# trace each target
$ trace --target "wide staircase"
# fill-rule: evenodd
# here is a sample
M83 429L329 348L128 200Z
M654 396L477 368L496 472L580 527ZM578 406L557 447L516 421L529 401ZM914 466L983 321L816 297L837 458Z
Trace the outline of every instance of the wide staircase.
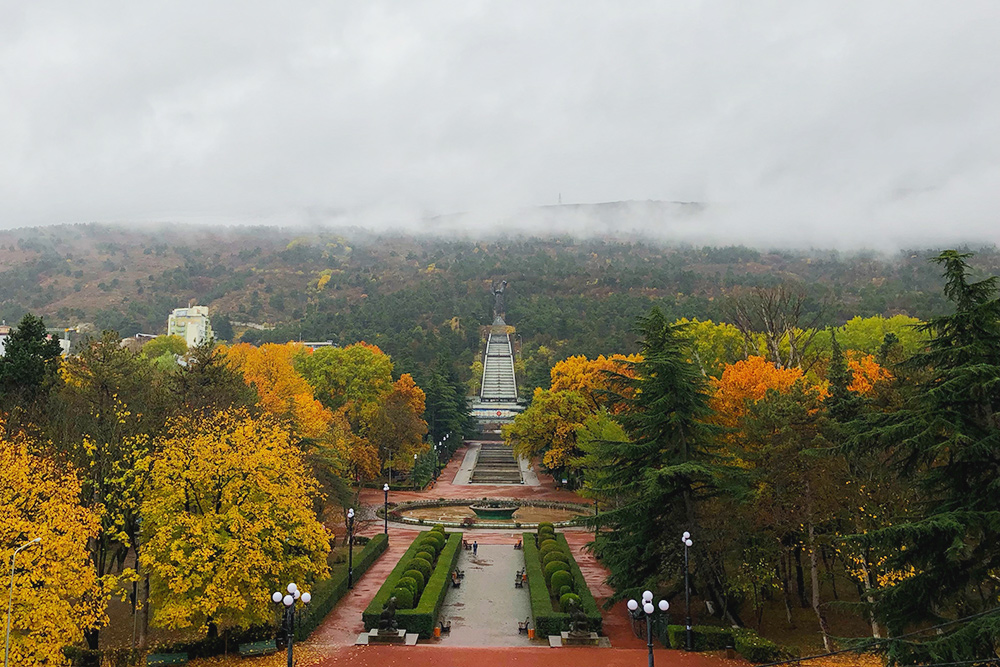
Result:
M483 442L480 447L476 463L469 483L476 484L522 484L522 478L519 462L514 456L512 448L500 442Z
M509 336L505 333L501 334L491 333L488 338L480 398L484 401L516 401L517 397L513 352Z

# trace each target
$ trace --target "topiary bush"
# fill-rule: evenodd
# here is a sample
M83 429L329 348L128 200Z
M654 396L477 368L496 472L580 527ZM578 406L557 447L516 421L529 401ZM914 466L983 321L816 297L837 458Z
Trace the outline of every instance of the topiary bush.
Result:
M392 597L395 597L397 601L397 609L409 609L413 608L414 602L414 596L411 590L403 586L397 586L392 592Z
M569 585L565 585L561 587L560 588L558 594L561 597L566 594L568 593L572 593L572 589Z
M748 661L754 663L767 663L776 662L796 657L793 653L773 642L760 636L754 631L748 628L739 628L732 631L735 650Z
M433 568L431 562L424 559L414 557L408 565L408 569L413 569L417 570L423 574L425 581L429 578Z
M566 571L555 572L551 577L551 589L554 591L560 591L560 596L562 587L569 587L570 590L566 592L572 592L572 584L573 578L571 573L568 570Z
M567 563L560 561L554 561L543 567L546 583L551 587L551 578L555 572L562 571L569 571L569 566Z
M566 593L560 597L560 609L564 612L568 613L570 609L569 606L572 601L579 607L581 604L581 597L573 593Z
M418 570L414 569L410 569L404 572L403 577L412 579L416 585L416 589L415 593L418 598L422 592L426 582L424 575Z
M411 592L415 600L419 598L418 584L416 580L408 576L403 576L397 583L397 587L406 588L411 591Z
M432 528L432 530L441 534L445 534L445 529L443 525L441 524L435 524Z
M434 562L435 555L431 547L423 548L423 545L421 545L421 550L416 553L415 557L422 558L430 562Z
M537 530L540 534L544 530L546 530L554 532L554 524L551 522L539 522Z
M542 541L539 546L539 554L544 557L548 553L555 550L558 550L559 548L558 544L555 539L547 539L549 540Z
M558 549L552 550L543 555L541 559L543 566L551 562L556 561L566 562L568 565L569 556Z

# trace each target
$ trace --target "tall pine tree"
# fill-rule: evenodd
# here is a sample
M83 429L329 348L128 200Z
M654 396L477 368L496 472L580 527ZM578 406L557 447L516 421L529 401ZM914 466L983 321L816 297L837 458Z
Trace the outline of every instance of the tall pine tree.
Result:
M618 416L630 440L598 441L591 443L591 455L607 463L602 476L594 480L593 492L600 497L617 499L614 505L600 515L597 522L603 530L594 544L594 552L611 570L609 581L621 599L648 587L654 589L667 580L677 581L684 554L680 539L682 531L691 530L697 542L697 508L699 500L715 492L719 471L712 449L715 438L714 428L705 422L710 413L706 382L698 367L690 362L689 343L683 333L684 325L671 325L660 310L655 308L638 322L638 332L642 338L642 361L628 363L632 377L622 374L612 375L626 409ZM716 597L710 581L706 596Z
M904 366L917 380L914 393L902 410L871 420L854 441L859 447L874 441L891 452L901 474L919 489L923 501L916 511L898 518L895 524L864 536L896 550L891 565L905 577L885 591L875 600L874 611L893 636L923 626L954 620L996 608L1000 597L1000 430L1000 304L995 277L971 282L968 255L948 250L932 260L944 267L945 294L955 307L954 313L930 319L922 328L933 335L927 350L912 357ZM916 641L892 642L886 646L890 662L898 664L971 660L996 656L1000 638L1000 612L947 626Z

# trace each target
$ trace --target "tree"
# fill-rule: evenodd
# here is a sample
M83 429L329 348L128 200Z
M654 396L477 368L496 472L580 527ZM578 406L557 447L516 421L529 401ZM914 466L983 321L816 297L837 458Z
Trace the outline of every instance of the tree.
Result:
M540 456L542 465L546 470L558 472L565 475L575 471L575 461L583 454L577 447L577 430L593 411L579 392L569 391L544 390L539 388L535 390L531 405L514 419L513 423L503 426L502 431L505 442L513 446L515 455L529 459Z
M234 407L248 407L258 402L255 388L247 384L242 373L237 370L221 349L209 340L189 350L182 367L170 375L167 385L175 404L175 413L225 410Z
M945 294L954 306L954 313L931 318L920 329L932 335L926 351L915 354L902 368L914 377L915 391L900 411L870 417L851 443L860 449L874 442L891 453L900 473L920 490L923 497L920 510L891 525L864 535L864 540L897 548L889 567L914 573L883 590L874 605L875 615L888 626L890 637L916 626L974 614L995 607L1000 588L995 575L1000 567L1000 520L997 515L997 481L1000 477L1000 332L1000 302L997 298L997 277L971 281L967 255L949 249L932 260L944 268ZM952 625L918 643L891 641L886 647L891 663L958 661L992 658L1000 639L1000 621L995 613Z
M219 341L229 342L234 340L234 332L232 324L228 316L220 313L217 313L210 316L210 322L215 338Z
M207 417L180 418L172 423L155 461L143 513L143 549L140 563L150 571L154 624L169 628L207 628L211 636L219 628L244 627L273 620L269 591L278 590L290 580L308 585L326 574L330 535L314 515L312 497L318 486L304 465L302 453L291 443L292 433L271 415L255 417L242 410L229 410Z
M551 390L556 391L574 391L582 396L593 411L605 407L613 411L621 407L611 403L615 395L610 390L610 379L613 374L629 373L627 363L633 363L642 359L639 355L627 355L615 354L608 357L600 354L595 360L588 360L584 355L572 356L555 364L551 370Z
M312 351L307 348L300 348L295 355L295 366L314 389L319 400L331 410L350 403L349 414L352 424L357 428L366 415L371 413L380 399L392 390L392 377L393 365L391 359L376 346L363 343L357 343L343 348L327 347Z
M183 337L175 335L158 336L143 345L142 352L145 356L151 359L155 359L165 354L176 355L176 356L183 355L187 352L188 347Z
M61 370L61 384L53 396L50 428L54 456L65 460L81 472L81 502L100 517L100 530L87 544L96 572L103 585L111 580L110 575L122 572L129 549L138 550L139 509L148 472L148 458L152 448L152 434L159 432L164 420L165 408L159 380L149 360L122 347L116 333L107 331L100 340L86 345L78 356L68 358ZM84 632L90 648L99 648L99 634L97 628Z
M102 593L86 545L97 536L99 525L97 515L80 504L80 481L74 474L59 470L50 460L29 453L28 442L23 436L6 437L0 421L0 560L9 565L13 550L32 539L41 538L40 543L19 553L13 583L13 612L11 620L11 664L28 666L64 663L61 647L78 643L86 630L102 625L106 620L104 612L106 597Z
M713 391L711 405L714 412L713 421L730 428L736 427L746 412L748 404L762 399L770 389L785 392L804 376L800 368L783 368L760 356L751 356L744 360L725 366L720 378L709 380Z
M716 323L711 320L705 320L681 318L675 323L686 326L686 331L692 341L692 352L694 360L705 376L718 377L727 365L756 352L745 347L745 340L739 329L731 324L722 322Z
M610 569L609 583L616 589L615 598L623 598L677 576L684 558L678 537L685 528L696 532L699 503L716 492L722 471L714 454L716 430L706 422L711 414L706 381L699 368L691 362L690 343L684 334L684 326L671 325L657 307L639 320L637 330L641 337L642 360L627 364L634 377L621 374L616 379L625 409L618 417L629 438L629 442L600 442L594 455L607 463L607 473L594 488L596 493L619 498L619 505L596 518L596 524L607 528L594 543L594 552ZM696 576L717 603L720 598L717 584L705 569L696 570Z
M0 358L0 409L10 412L27 410L32 413L23 419L26 423L41 416L44 406L43 396L49 391L55 378L62 349L57 340L49 339L42 319L29 313L24 316L18 325L10 334L5 344L4 353Z
M810 348L818 331L817 326L822 312L811 311L808 299L803 289L797 285L786 284L774 288L760 287L739 290L730 295L727 306L729 318L744 337L746 357L764 347L762 351L771 362L786 368L808 366L811 362Z
M427 424L422 418L425 408L425 394L415 383L409 374L404 374L393 385L391 390L379 402L379 407L372 417L366 431L369 441L377 448L384 467L391 466L398 470L411 470L414 461L413 455L427 451L428 447L422 440L427 431Z
M284 345L266 344L258 348L244 343L223 349L225 356L234 369L242 373L248 385L256 389L260 408L275 416L288 421L297 439L320 439L326 434L332 420L332 413L315 397L313 388L295 368L295 358L304 349L300 344L290 343Z

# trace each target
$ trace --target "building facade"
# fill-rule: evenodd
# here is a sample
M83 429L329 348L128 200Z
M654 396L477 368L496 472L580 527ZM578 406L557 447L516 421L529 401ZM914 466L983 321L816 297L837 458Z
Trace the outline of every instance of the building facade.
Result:
M207 306L190 306L186 308L180 308L173 310L168 319L168 326L167 335L175 335L183 338L189 347L194 347L214 337L209 318L209 310Z

